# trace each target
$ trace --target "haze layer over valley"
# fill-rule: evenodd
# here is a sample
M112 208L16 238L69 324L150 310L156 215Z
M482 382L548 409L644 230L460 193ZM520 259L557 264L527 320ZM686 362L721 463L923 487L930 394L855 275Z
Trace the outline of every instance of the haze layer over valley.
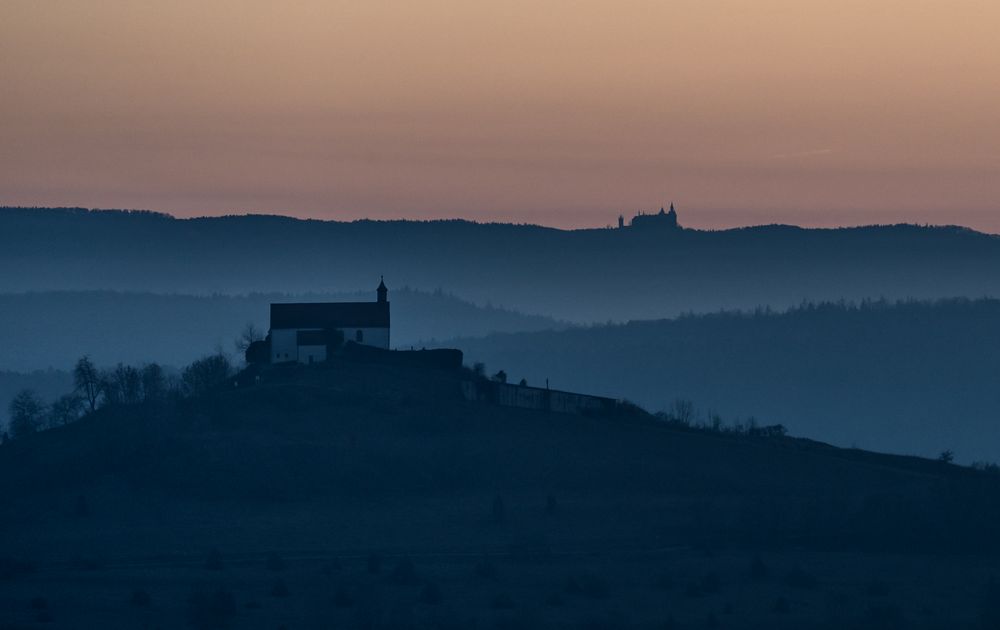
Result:
M771 226L711 232L685 229L657 214L621 228L566 231L528 225L478 224L464 221L322 222L264 215L182 220L154 213L57 209L0 209L0 264L17 272L0 275L0 341L5 349L0 369L22 373L52 368L65 371L83 354L104 366L158 362L178 368L216 348L233 354L233 340L248 321L265 332L270 301L369 300L379 274L393 287L393 347L454 345L466 351L466 360L539 384L633 400L653 411L669 409L679 400L692 402L700 421L783 423L796 435L893 452L933 456L950 448L963 462L1000 460L1000 408L996 301L957 301L1000 293L1000 238L956 227L889 226L826 230ZM4 405L19 384L48 393L66 374L7 374L0 392ZM946 301L894 304L895 298ZM835 305L844 299L864 303L861 308ZM632 323L604 327L606 320Z
M381 273L395 286L431 291L440 289L482 305L491 304L577 323L665 318L682 313L769 306L780 309L807 301L877 298L977 297L1000 294L1000 238L955 227L886 226L812 231L788 226L766 226L714 232L660 227L563 231L531 225L479 224L462 221L321 222L269 216L247 216L180 220L157 214L64 210L0 209L0 264L14 272L0 276L0 292L51 290L112 290L207 294L350 292L366 290Z

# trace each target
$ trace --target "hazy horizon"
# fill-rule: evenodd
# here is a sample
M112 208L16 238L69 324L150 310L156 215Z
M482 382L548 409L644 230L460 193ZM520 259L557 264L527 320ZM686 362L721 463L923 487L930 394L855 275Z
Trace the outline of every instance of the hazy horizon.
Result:
M618 215L677 202L685 225L709 228L777 222L811 226L908 222L963 225L1000 232L1000 128L994 114L1000 103L1000 44L991 27L1000 20L1000 5L974 1L805 4L781 0L702 2L570 2L486 4L306 1L280 6L264 2L77 2L58 6L13 0L0 7L0 67L6 89L0 112L0 204L148 208L182 216L265 212L323 219L452 217L579 227L612 224Z
M0 0L0 418L0 627L385 628L926 628L1000 627L1000 327L1000 2L983 0L565 0L482 2L451 0Z
M418 222L449 221L464 221L480 224L522 225L569 231L594 229L617 228L618 214L603 223L568 225L531 220L519 220L485 217L451 215L410 217L401 215L328 217L322 216L302 216L287 212L261 210L253 212L234 211L228 212L182 214L150 208L129 208L87 207L76 204L54 206L5 204L0 199L0 209L11 208L42 211L64 208L79 208L93 212L147 212L167 216L176 220L190 220L216 218L254 216L347 223L362 221L414 221ZM717 211L726 216L747 218L750 222L718 225L707 225L698 220L697 212L677 207L681 227L698 230L719 231L779 225L809 229L863 228L891 225L911 225L937 227L961 227L992 235L1000 235L1000 225L995 231L959 223L915 221L905 219L883 223L865 222L860 213L845 216L857 216L857 221L824 222L796 223L791 220L783 221L779 219L753 221L753 217L766 215L745 211ZM633 216L639 213L658 213L662 206L636 209L622 213L626 227Z

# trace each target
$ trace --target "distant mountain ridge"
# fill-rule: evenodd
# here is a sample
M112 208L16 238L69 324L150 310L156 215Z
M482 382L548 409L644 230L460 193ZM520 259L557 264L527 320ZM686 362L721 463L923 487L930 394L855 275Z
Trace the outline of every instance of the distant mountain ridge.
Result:
M0 208L0 265L17 271L0 276L0 292L39 290L118 290L209 294L281 291L286 293L355 291L366 288L378 274L384 274L389 285L431 290L439 287L480 304L491 303L577 322L658 318L677 314L769 305L784 308L807 300L1000 295L1000 237L958 227L882 226L834 229L808 229L776 225L718 231L621 229L561 230L530 225L482 224L465 221L355 221L350 223L255 215L180 220L157 213Z

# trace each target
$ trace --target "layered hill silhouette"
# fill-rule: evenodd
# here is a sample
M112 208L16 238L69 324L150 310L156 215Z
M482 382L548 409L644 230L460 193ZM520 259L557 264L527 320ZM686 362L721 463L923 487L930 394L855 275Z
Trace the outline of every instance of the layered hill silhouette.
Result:
M1000 301L955 299L932 302L875 302L805 305L786 311L730 312L547 332L498 335L445 342L464 349L468 361L483 361L491 372L503 368L514 381L523 377L535 385L549 379L553 386L628 398L652 409L670 409L678 398L693 403L700 422L710 423L715 413L728 422L782 423L794 433L842 445L929 456L952 449L963 462L1000 460L1000 327Z
M0 598L0 620L18 624L32 615L102 626L144 623L267 627L295 622L353 627L653 627L666 621L695 625L725 614L733 627L878 626L880 622L933 614L936 620L967 624L994 610L981 595L988 584L982 568L997 545L992 526L1000 516L1000 477L939 462L840 449L786 437L763 438L692 430L629 408L605 415L577 416L508 409L462 399L458 374L335 361L329 365L265 371L259 383L161 403L109 407L68 426L20 438L0 446L0 517L6 525L0 548L6 586ZM883 575L878 555L889 551L922 570ZM840 604L833 610L821 603L836 595Z
M246 323L254 323L260 332L267 332L269 304L273 302L372 301L374 292L326 294L257 293L246 295L193 295L86 291L82 292L36 292L0 295L0 369L27 371L52 368L67 369L80 357L88 354L98 365L113 365L120 362L135 364L154 361L180 368L215 346L232 353L234 340ZM547 317L527 315L491 306L477 306L441 291L423 292L400 287L392 292L393 319L391 344L403 348L457 335L480 336L490 333L560 328L565 326Z
M1000 293L1000 238L957 227L882 226L831 230L773 226L716 231L626 228L565 231L528 225L478 224L465 221L307 221L275 216L240 216L183 220L148 212L89 211L81 209L7 209L0 210L0 265L19 271L0 277L0 291L111 289L115 290L193 293L304 292L353 291L370 286L374 274L384 274L391 284L427 290L441 288L481 304L490 303L576 322L657 318L692 311L791 305L825 299L975 297Z

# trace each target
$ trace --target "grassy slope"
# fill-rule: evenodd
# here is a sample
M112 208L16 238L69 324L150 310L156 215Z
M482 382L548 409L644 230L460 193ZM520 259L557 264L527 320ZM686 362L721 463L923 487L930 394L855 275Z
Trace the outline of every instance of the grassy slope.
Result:
M986 548L991 543L998 483L990 476L922 460L840 450L800 440L756 440L669 429L639 417L593 418L494 408L460 401L453 377L346 364L267 376L262 386L228 391L172 409L108 411L74 425L0 448L0 520L6 524L0 554L27 557L42 567L30 583L57 593L69 583L111 582L124 594L132 583L169 582L166 567L179 567L174 582L158 586L177 604L164 615L180 615L184 590L204 581L201 565L208 549L219 548L231 562L257 567L267 551L275 551L316 573L292 575L310 590L321 563L332 557L358 584L375 579L357 574L368 550L412 556L458 595L470 587L445 567L458 562L467 572L483 552L505 554L510 589L563 582L567 572L602 570L625 598L648 593L653 570L670 550L730 549L711 561L688 554L675 561L696 574L713 565L731 581L747 569L742 550L769 549L786 569L810 557L801 548L839 551L814 561L828 575L858 582L859 575L843 576L845 555L892 549L920 561L915 552ZM92 579L64 568L83 558L107 568ZM626 604L638 619L664 614L659 602ZM118 619L69 600L65 608L94 619ZM455 615L475 615L482 601L453 601ZM273 579L247 576L234 569L225 582L244 596L240 580ZM703 620L706 611L685 599L677 610ZM494 522L492 506L496 495L505 503L504 522ZM90 515L72 516L79 496L85 497ZM552 514L544 507L550 493L559 506ZM548 559L542 568L524 556Z
M855 534L849 519L863 514L866 501L892 496L921 516L924 500L977 491L992 478L928 461L831 448L801 440L756 440L674 430L639 419L576 417L490 407L461 401L450 375L413 375L394 368L346 364L294 374L273 373L261 387L229 391L173 409L109 411L77 424L4 447L0 455L0 483L11 502L46 503L53 494L108 493L108 501L116 501L116 493L164 505L174 502L234 503L252 511L307 505L367 511L373 508L406 513L426 502L439 505L467 528L454 542L484 543L473 522L488 515L494 495L506 497L511 514L543 502L550 493L582 515L569 533L574 538L646 540L654 532L668 531L679 541L690 534L691 502L710 502L729 517L728 510L754 511L761 500L771 501L781 517L771 523L787 532L833 534L832 519ZM614 505L630 514L596 518ZM701 525L725 533L724 519ZM359 532L356 545L376 544ZM199 526L179 516L178 528ZM813 518L803 514L807 507L819 511Z

